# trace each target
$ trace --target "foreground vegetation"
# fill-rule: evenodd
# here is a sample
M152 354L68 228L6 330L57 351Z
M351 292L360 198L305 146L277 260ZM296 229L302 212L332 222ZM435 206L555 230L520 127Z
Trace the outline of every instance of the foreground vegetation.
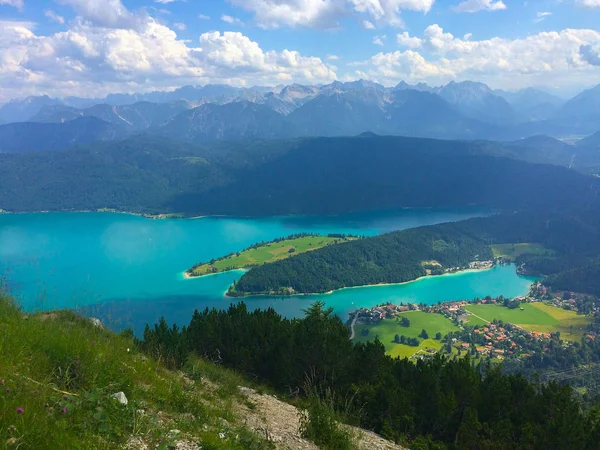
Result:
M331 235L325 236L306 234L301 234L279 239L268 242L262 242L254 245L240 252L232 253L226 256L204 263L199 263L186 271L186 275L190 277L194 277L226 271L253 267L281 260L303 253L321 248L330 245L350 241L357 238L341 235Z
M154 448L167 449L181 439L190 443L202 443L203 448L218 449L258 449L269 448L268 444L240 425L235 413L235 401L240 401L238 388L243 379L231 371L216 367L198 358L190 358L181 364L182 372L170 372L158 361L138 351L130 334L118 336L68 311L25 315L0 293L0 448L13 449L116 449L136 441ZM122 391L128 403L123 404L112 396ZM207 387L211 379L215 384L214 390Z
M379 341L353 344L343 323L319 302L307 309L305 318L290 320L283 318L272 309L250 312L242 302L225 311L209 310L194 313L189 326L181 329L169 327L164 320L152 327L146 327L140 346L151 354L159 354L174 367L182 365L190 353L198 355L218 355L224 364L256 378L283 392L296 392L301 396L309 396L314 392L327 393L335 410L344 412L347 418L413 449L536 449L559 448L595 449L600 435L600 417L597 409L583 411L571 387L553 383L546 385L530 382L519 375L504 375L500 369L484 365L474 366L468 356L454 361L438 356L415 364L405 359L393 359L386 355L385 347Z

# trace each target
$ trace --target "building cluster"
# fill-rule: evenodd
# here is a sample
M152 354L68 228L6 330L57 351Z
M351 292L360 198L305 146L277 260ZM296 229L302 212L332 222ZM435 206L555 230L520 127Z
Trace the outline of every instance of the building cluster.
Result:
M396 317L399 313L406 312L410 310L418 310L418 305L415 304L411 305L396 305L391 303L387 303L370 308L361 308L353 313L353 318L356 318L356 324L376 324L383 319Z

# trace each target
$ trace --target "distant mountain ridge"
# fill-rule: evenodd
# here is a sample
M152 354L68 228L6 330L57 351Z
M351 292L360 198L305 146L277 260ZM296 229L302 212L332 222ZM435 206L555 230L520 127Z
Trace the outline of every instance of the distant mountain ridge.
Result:
M109 123L137 130L143 130L153 127L162 125L178 114L192 107L189 103L182 100L163 104L142 101L131 105L113 106L106 104L100 104L83 109L62 105L44 106L35 116L30 119L31 122L62 123L81 117L95 117Z
M514 93L491 89L485 84L471 81L451 82L443 86L431 87L423 83L412 85L402 82L391 88L366 80L349 82L334 82L319 87L294 84L288 86L240 88L225 85L185 86L170 92L153 92L145 94L113 94L103 99L87 100L106 102L83 107L84 99L69 98L58 100L47 97L31 97L22 102L11 102L0 109L0 117L23 117L33 114L26 120L49 123L64 123L77 118L91 116L133 132L144 132L183 140L229 140L263 138L291 138L309 136L351 136L366 132L381 134L448 139L479 139L511 141L538 135L561 137L588 135L600 130L600 87L587 90L563 104L561 99L536 89L527 89Z

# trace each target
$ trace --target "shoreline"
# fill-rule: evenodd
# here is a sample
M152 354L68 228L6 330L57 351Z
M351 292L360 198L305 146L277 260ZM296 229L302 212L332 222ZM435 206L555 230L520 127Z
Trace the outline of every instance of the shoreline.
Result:
M268 294L264 293L239 296L233 296L227 295L228 290L224 295L228 298L240 298L265 297L282 297L305 296L321 296L330 295L334 293L348 289L355 289L381 287L399 286L417 282L432 278L441 277L486 271L494 269L498 265L494 264L492 267L479 269L473 269L469 268L453 272L436 275L427 275L416 278L416 279L403 282L393 283L381 283L365 285L344 287L322 293L305 293L283 294Z
M485 217L498 214L502 210L475 205L463 205L465 206L451 207L417 206L413 207L400 207L388 209L364 210L349 211L331 214L300 214L250 215L208 214L210 215L187 216L182 213L159 213L153 214L130 211L112 210L108 209L104 210L51 210L29 211L11 211L0 209L0 215L49 214L55 213L58 214L81 213L122 214L136 216L152 220L165 220L169 219L192 220L211 218L250 219L272 218L277 219L311 217L331 217L333 218L347 215L367 213L382 213L398 211L425 210L429 211L457 209L461 210L472 209L487 208L490 213L483 215L477 215L472 217ZM175 215L181 217L168 217L160 218L152 216L165 215Z
M187 273L187 271L182 272L181 275L185 280L201 279L202 278L212 276L219 275L227 273L239 271L240 272L246 272L251 269L240 268L238 269L233 269L219 272L206 274L197 276L192 276Z

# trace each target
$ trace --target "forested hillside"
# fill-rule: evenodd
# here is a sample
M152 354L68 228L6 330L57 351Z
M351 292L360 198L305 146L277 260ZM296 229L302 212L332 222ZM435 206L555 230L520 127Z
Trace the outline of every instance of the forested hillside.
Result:
M0 125L0 154L5 153L47 151L63 150L78 144L86 144L99 141L111 141L124 138L127 134L126 130L118 125L114 125L94 117L81 117L65 123L45 123L25 122Z
M465 142L410 138L367 136L351 138L325 138L282 141L225 142L199 145L146 136L139 136L121 142L102 142L73 148L67 151L18 154L0 154L0 208L8 211L69 210L108 208L129 211L166 213L248 215L307 214L331 214L362 210L388 209L400 207L447 207L477 205L496 208L556 208L577 204L586 204L596 197L600 181L560 167L529 164L512 159L498 158L478 151L478 145Z
M357 286L369 284L406 282L426 275L427 261L447 268L467 265L476 259L485 260L492 259L491 249L481 240L472 238L469 234L450 224L445 226L418 228L396 233L389 233L378 237L357 241L349 247L346 243L334 245L321 251L317 257L307 257L303 254L286 260L287 264L273 263L252 269L241 278L230 295L242 295L247 292L254 293L276 293L289 288L295 292L310 293L321 293L349 286Z
M436 225L390 233L321 249L286 260L255 268L244 274L234 287L230 295L238 295L262 293L320 293L344 287L384 283L395 283L413 280L426 274L423 262L435 260L445 268L466 265L471 261L493 259L489 245L503 243L535 242L555 251L557 256L539 257L529 260L526 255L519 261L529 273L549 275L556 274L551 282L558 288L593 293L598 289L597 282L593 276L598 267L597 263L575 277L574 264L588 267L587 258L600 255L600 218L599 209L588 211L570 211L566 213L524 213L475 219L454 223ZM547 261L564 262L551 264Z

